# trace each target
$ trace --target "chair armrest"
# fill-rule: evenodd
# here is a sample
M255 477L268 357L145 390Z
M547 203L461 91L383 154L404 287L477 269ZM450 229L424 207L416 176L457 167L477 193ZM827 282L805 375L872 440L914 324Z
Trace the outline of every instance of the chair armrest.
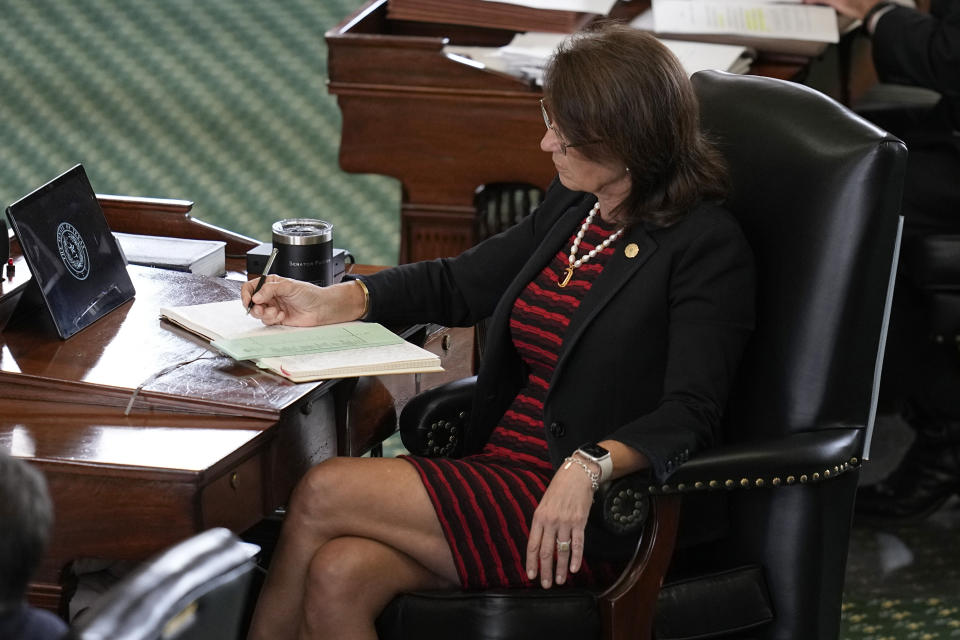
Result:
M940 289L960 292L960 234L931 234L914 239L904 247L905 259L910 267L910 276L914 285L922 289Z
M462 456L466 429L472 407L476 376L472 376L432 388L417 395L404 406L399 419L399 429L402 441L407 450L416 455L428 457L446 457L457 458Z
M858 466L864 434L860 426L838 426L741 444L723 446L699 454L678 468L664 484L655 484L647 471L630 474L601 487L593 507L609 532L619 535L629 535L641 530L649 514L649 495L702 490L737 489L786 486L826 480ZM400 416L399 427L403 444L411 453L427 457L459 457L463 455L463 441L471 409L476 376L438 386L418 395L405 406Z
M616 535L630 535L639 532L644 526L650 514L650 495L654 493L651 476L648 471L640 471L619 478L600 486L594 501L592 514L594 518L600 518L604 529Z
M626 535L639 531L648 516L649 508L648 496L706 490L727 490L786 486L819 482L830 479L859 466L864 434L861 427L839 426L741 444L724 446L701 453L681 466L662 484L654 483L648 472L639 472L618 478L602 488L593 509L602 509L602 525L613 534Z
M789 485L827 480L860 465L859 457L863 449L864 430L861 426L839 425L779 437L723 446L699 454L681 466L669 476L666 483L651 488L652 493L668 493L676 491L742 488Z
M960 234L930 234L912 240L904 245L904 267L911 279L912 284L921 292L926 308L925 316L928 332L935 342L955 343L960 335L960 257Z

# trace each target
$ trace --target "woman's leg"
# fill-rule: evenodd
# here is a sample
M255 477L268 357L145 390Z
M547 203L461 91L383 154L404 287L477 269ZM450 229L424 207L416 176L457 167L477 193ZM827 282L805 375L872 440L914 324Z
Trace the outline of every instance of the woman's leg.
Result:
M392 549L425 569L418 579L412 570L403 574L402 589L436 585L438 580L452 586L459 582L454 562L431 502L417 472L411 464L399 459L355 458L334 458L312 468L298 484L291 498L286 519L254 615L249 636L251 640L283 640L296 638L302 622L308 571L322 547L335 538L352 537L369 539Z
M322 546L310 563L303 606L300 640L322 640L333 638L340 640L376 640L375 619L392 598L399 593L418 589L449 588L451 583L430 571L412 558L390 546L368 538L342 537L333 539Z

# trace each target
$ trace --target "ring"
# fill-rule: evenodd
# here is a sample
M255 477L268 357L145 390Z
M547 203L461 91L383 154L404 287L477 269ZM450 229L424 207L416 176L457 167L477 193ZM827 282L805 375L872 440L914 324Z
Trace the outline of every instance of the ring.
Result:
M557 540L556 545L558 552L566 552L570 550L571 540L561 541Z

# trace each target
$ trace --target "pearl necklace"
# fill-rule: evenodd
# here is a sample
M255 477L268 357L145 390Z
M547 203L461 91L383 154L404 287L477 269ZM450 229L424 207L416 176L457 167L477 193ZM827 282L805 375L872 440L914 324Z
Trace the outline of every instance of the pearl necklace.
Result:
M565 269L565 274L563 278L558 280L558 286L562 288L567 286L573 275L574 270L594 257L619 238L625 229L622 227L610 235L599 245L594 248L584 257L577 259L575 258L580 244L593 219L599 211L601 203L597 202L587 216L579 231L576 235L571 247L568 258L568 265Z

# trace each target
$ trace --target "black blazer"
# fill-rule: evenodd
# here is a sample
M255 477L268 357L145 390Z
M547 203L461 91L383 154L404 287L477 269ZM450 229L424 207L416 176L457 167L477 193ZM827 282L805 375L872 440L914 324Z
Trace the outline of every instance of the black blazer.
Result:
M612 438L643 452L650 460L655 478L664 479L695 451L715 443L725 402L736 368L754 322L754 278L752 254L733 216L715 205L702 205L668 228L640 225L629 229L614 245L616 251L571 319L546 400L543 419L553 468L581 444ZM465 451L479 451L524 382L526 371L509 334L509 313L519 293L558 251L568 252L570 238L596 200L592 195L568 190L554 180L538 210L513 227L455 257L400 266L364 278L370 293L369 319L385 323L436 322L449 326L469 326L491 315ZM629 258L624 249L633 243L639 251Z
M952 129L960 131L960 69L957 64L960 59L960 0L932 0L930 13L923 13L908 7L897 7L882 16L878 21L872 38L874 63L879 77L884 81L921 86L938 91L943 95L939 108ZM953 142L960 150L960 143Z

